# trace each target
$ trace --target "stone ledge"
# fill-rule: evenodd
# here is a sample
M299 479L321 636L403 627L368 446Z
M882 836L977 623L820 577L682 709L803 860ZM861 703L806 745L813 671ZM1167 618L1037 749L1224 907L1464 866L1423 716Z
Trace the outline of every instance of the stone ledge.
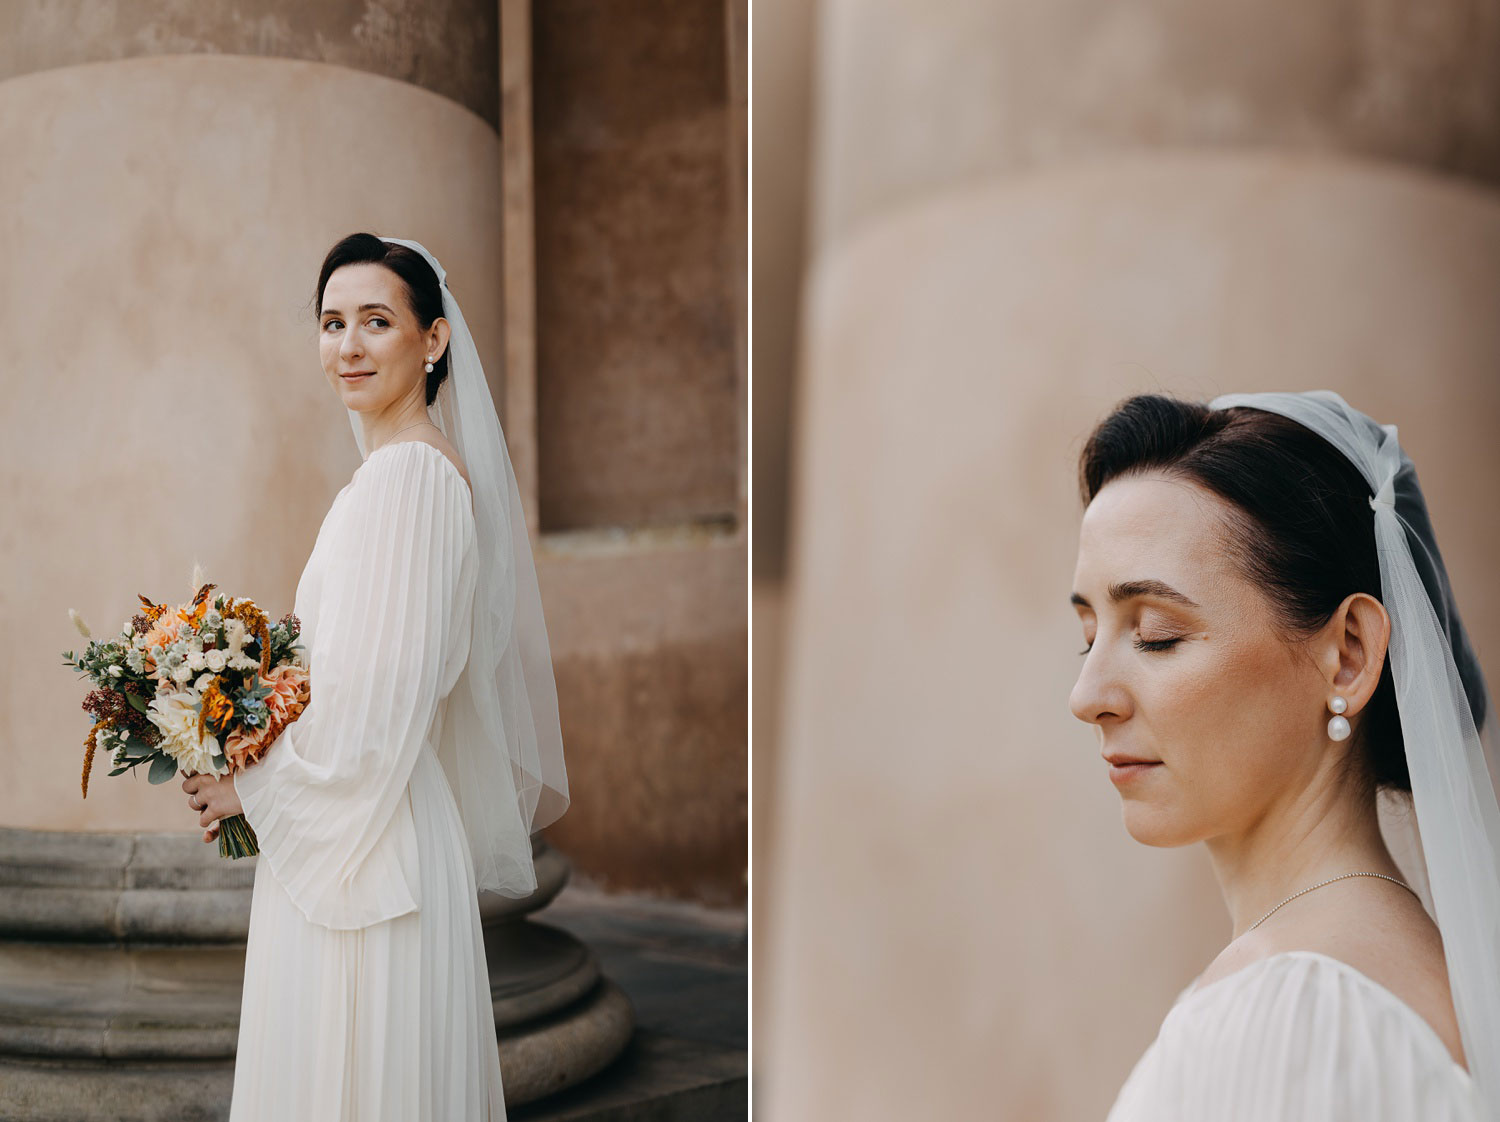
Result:
M6 1122L222 1122L227 1117L233 1084L234 1032L230 1029L228 1057L199 1063L126 1058L59 1059L55 1056L7 1055L0 1051L0 1105ZM581 1001L517 1032L500 1036L499 1047L507 1106L526 1103L586 1079L603 1069L625 1048L634 1028L633 1007L624 992L603 978Z
M560 1094L509 1112L510 1122L741 1122L748 1118L748 1075L745 1055L698 1041L639 1031L619 1058L591 1081Z
M257 858L233 860L220 857L216 845L203 843L199 834L167 833L83 833L0 827L0 938L69 941L213 943L244 943ZM568 860L538 835L532 839L538 886L527 898L514 899L487 892L479 895L481 919L488 927L543 908L564 888L569 876Z

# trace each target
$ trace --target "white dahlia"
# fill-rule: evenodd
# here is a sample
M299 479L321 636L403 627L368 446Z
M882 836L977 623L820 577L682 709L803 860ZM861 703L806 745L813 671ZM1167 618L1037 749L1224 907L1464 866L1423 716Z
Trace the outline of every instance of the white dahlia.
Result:
M158 693L148 706L147 717L162 734L160 749L178 762L180 769L206 774L222 775L224 771L214 767L212 756L221 752L219 742L207 732L200 740L198 733L198 714L193 706L199 699L193 691L171 693Z

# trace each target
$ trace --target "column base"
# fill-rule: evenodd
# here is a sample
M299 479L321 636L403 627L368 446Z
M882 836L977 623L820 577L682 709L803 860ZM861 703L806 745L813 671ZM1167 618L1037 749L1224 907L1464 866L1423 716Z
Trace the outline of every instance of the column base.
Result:
M194 836L167 834L92 834L0 828L0 1116L11 1122L179 1122L227 1118L232 1086L254 859L227 862ZM483 894L480 905L507 1106L532 1102L584 1081L621 1054L634 1032L635 1013L625 993L603 976L592 950L572 934L527 918L559 893L570 872L566 859L539 838L534 840L539 889L523 901Z

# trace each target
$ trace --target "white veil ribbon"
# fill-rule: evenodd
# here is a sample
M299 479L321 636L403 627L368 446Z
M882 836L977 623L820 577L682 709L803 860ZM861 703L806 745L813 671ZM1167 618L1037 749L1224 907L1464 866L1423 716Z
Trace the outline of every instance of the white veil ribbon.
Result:
M440 283L444 316L452 329L447 349L449 369L428 414L456 449L470 476L476 524L477 572L469 658L448 699L436 750L457 802L473 858L477 888L520 898L537 888L530 835L558 819L569 804L553 666L529 537L517 483L498 417L474 341L438 261L418 242L396 238L381 239L417 251L431 265ZM362 456L366 455L359 412L349 409L349 418Z
M1242 393L1222 395L1209 402L1212 409L1246 406L1286 416L1325 438L1357 466L1370 488L1384 605L1392 623L1389 653L1432 912L1442 935L1452 995L1468 1067L1489 1117L1500 1118L1500 793L1500 740L1483 676L1459 615L1412 461L1400 447L1395 426L1378 424L1330 390L1299 393Z

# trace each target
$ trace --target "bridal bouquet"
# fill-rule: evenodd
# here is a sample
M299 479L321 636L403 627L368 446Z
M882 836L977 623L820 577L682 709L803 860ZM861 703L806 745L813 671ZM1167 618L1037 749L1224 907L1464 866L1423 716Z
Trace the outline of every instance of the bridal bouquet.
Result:
M256 763L282 730L300 716L310 697L309 677L296 616L289 614L273 625L252 600L208 595L217 585L203 583L190 604L174 607L140 598L145 608L124 625L117 639L95 641L75 610L68 613L89 643L80 656L64 651L64 661L94 682L82 705L95 721L84 742L82 788L85 799L94 755L101 748L110 753L113 775L147 764L149 783L161 784L181 774L225 775ZM259 853L254 832L242 814L220 820L220 855L237 859Z

